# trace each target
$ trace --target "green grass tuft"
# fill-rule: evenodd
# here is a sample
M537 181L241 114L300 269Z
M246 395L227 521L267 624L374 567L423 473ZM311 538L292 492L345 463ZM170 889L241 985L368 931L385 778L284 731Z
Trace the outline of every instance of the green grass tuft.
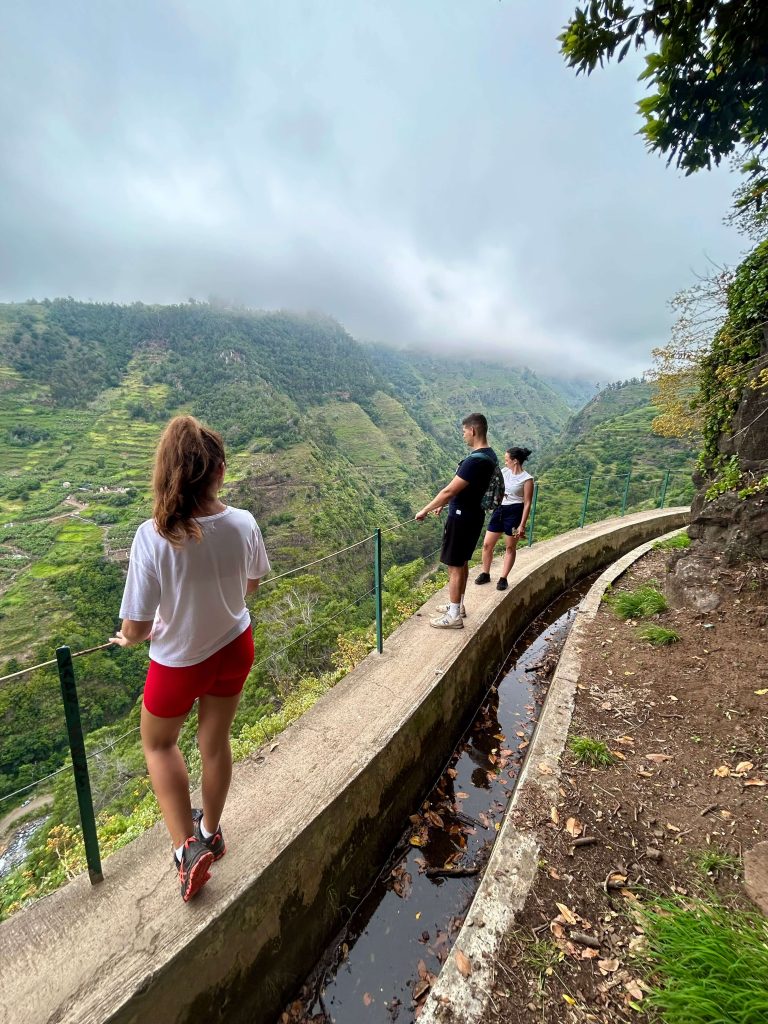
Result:
M578 763L588 765L592 767L603 767L614 763L614 757L604 742L587 737L577 736L571 739L569 746Z
M662 593L653 586L642 586L634 590L619 593L606 600L610 606L621 619L635 619L647 617L663 612L668 608L666 599Z
M684 549L690 547L692 542L688 534L684 532L653 544L654 549L667 550Z
M739 858L725 850L715 847L710 847L692 855L691 859L697 869L703 874L709 876L717 876L724 873L741 873L742 867Z
M720 904L711 905L700 899L685 902L659 901L646 910L644 917L650 965L653 971L651 992L645 1004L659 1011L664 1024L754 1024L768 1020L768 920L756 913L738 911Z
M674 630L655 625L649 625L638 632L638 637L656 647L668 646L680 641L680 636L678 632Z

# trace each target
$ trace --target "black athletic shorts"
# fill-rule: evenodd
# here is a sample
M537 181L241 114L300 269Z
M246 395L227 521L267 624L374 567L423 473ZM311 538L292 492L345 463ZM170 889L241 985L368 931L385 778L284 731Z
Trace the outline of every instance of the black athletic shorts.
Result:
M483 528L485 513L481 510L474 512L469 512L462 510L460 515L449 513L444 530L440 559L443 564L456 567L463 566L473 555Z
M522 520L523 506L522 502L505 505L499 505L495 510L492 515L487 528L489 532L498 533L503 533L509 536L518 528Z

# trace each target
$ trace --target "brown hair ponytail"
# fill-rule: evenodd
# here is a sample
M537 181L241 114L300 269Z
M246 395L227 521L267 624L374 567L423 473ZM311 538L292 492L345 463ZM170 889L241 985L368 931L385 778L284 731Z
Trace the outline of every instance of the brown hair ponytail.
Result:
M200 502L209 496L212 484L225 459L224 444L219 434L208 429L192 416L176 416L167 426L160 440L156 454L153 477L154 506L153 517L159 534L176 547L181 547L189 538L199 541L202 537L202 531L193 517L198 510Z

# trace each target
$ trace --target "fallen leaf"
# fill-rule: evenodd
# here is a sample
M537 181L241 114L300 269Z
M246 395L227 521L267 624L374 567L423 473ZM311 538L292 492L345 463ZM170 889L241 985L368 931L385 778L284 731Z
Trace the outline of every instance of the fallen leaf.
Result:
M646 759L654 763L658 764L662 763L666 761L672 760L672 756L661 753L652 753L646 755Z
M743 761L738 764L734 770L734 773L738 775L741 774L745 774L750 771L754 768L754 764L749 761Z
M630 996L637 1001L642 1001L644 995L642 990L635 979L632 979L623 986Z
M713 776L722 778L730 776L730 768L726 765L721 765L713 770Z
M540 762L538 766L538 770L540 774L545 775L551 775L554 773L554 769L550 765L545 762Z
M623 761L627 760L626 759L626 755L618 750L610 750L613 756Z
M426 980L428 973L424 960L420 959L417 965L417 969L419 976L421 980Z
M576 1000L568 994L564 993L562 995L563 1000L570 1006L576 1006Z
M460 949L456 948L455 954L456 964L459 971L466 980L472 972L472 965L469 959Z
M634 745L634 737L627 735L623 735L616 740L616 742L622 745Z
M611 959L602 959L598 960L598 966L603 973L605 974L616 971L620 964L618 959L613 958Z
M461 800L466 799L468 798L468 794L465 792L461 792L461 791L456 793L456 798Z
M550 924L550 931L553 936L557 939L563 939L566 934L565 930L561 924L557 920L553 920Z
M559 822L559 814L557 808L553 806L550 812L550 816L553 823L557 825Z
M744 781L744 786L766 786L768 783L762 780L758 779L748 779Z
M575 925L578 920L577 916L564 904L557 902L556 903L557 908L567 924L571 925Z
M456 769L452 768L448 768L447 773L450 777L454 779L456 778L458 773Z
M681 829L673 824L668 822L666 824L666 828L671 831L677 833L681 831Z
M642 769L638 769L637 774L643 777L647 778L651 778L653 774L652 772L649 772Z
M575 838L577 838L583 833L583 825L576 817L568 817L565 828L568 833Z
M721 817L725 820L730 820L734 818L734 815L729 811L724 809L719 812Z
M761 696L768 694L768 688L763 688L754 691L755 694Z
M417 847L421 847L425 844L420 837L416 835L412 835L409 840L410 844Z
M373 1000L372 996L366 991L363 996L363 1001L366 1006L370 1006L372 1004Z
M422 979L414 985L412 992L412 997L414 1001L417 1001L428 992L430 985L429 981L425 979Z
M415 917L416 920L419 920L422 915L422 912L418 911L420 912L416 912Z

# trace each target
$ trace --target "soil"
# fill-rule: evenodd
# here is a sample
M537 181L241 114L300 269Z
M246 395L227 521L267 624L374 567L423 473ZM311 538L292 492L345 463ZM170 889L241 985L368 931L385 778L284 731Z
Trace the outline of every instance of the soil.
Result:
M644 1020L645 971L637 956L644 940L636 909L653 896L717 891L738 905L751 906L744 893L740 863L743 852L768 837L768 662L765 657L768 605L764 566L729 569L722 565L715 585L723 601L717 611L706 615L689 609L672 608L650 620L680 633L680 643L656 649L638 639L638 623L621 621L604 603L588 630L570 735L603 740L616 757L612 766L593 769L579 765L570 749L564 753L559 805L536 823L543 848L536 882L496 965L489 1024L553 1024L557 1022L616 1022ZM614 593L653 581L662 588L671 555L653 550L616 584ZM703 853L715 850L730 856L733 866L708 874L699 861ZM573 846L574 837L595 839L590 845ZM573 939L580 932L591 945Z

